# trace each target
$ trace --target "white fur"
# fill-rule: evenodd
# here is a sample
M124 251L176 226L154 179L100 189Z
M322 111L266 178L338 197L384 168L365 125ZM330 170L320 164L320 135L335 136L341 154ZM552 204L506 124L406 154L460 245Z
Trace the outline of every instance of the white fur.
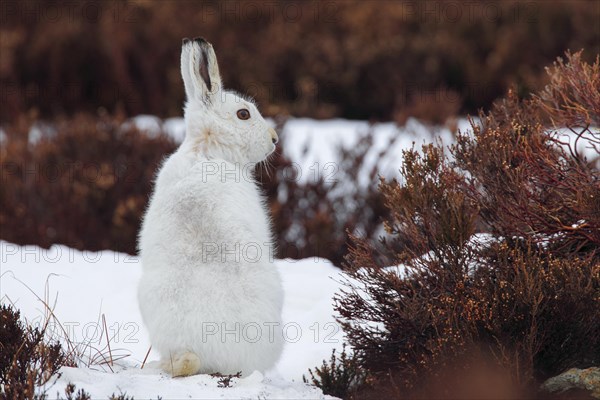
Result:
M210 44L201 39L183 42L181 64L187 99L185 109L186 137L179 149L164 162L158 174L153 194L143 222L139 243L143 272L138 291L140 309L154 349L160 351L162 368L175 375L218 372L229 375L241 371L244 375L268 369L278 360L282 349L281 316L283 297L280 278L273 264L273 251L269 220L263 200L250 171L255 164L265 159L275 148L276 134L266 123L252 102L222 88L215 54ZM237 111L243 108L249 110L251 118L243 121L237 117ZM211 91L202 73L202 63L209 68Z

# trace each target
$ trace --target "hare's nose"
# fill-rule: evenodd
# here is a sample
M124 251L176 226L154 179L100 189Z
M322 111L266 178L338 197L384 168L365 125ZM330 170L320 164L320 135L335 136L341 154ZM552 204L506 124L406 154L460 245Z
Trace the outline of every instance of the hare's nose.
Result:
M270 128L269 131L272 141L273 144L277 144L279 140L278 136L276 132L273 128Z

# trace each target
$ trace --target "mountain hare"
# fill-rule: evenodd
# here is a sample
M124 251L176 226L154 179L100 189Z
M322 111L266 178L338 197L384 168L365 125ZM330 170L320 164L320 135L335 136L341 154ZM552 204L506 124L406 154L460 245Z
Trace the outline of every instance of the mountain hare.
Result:
M184 108L186 136L178 150L167 159L160 169L139 237L139 247L143 268L138 294L141 313L150 335L151 344L161 355L160 367L175 376L210 373L232 374L242 370L245 376L256 370L263 371L272 367L279 358L282 348L281 316L283 296L280 278L273 262L273 251L269 220L265 205L251 172L256 163L264 160L274 151L278 138L274 130L268 126L252 101L222 88L216 56L211 44L200 37L193 40L184 39L181 54L181 69L187 100Z

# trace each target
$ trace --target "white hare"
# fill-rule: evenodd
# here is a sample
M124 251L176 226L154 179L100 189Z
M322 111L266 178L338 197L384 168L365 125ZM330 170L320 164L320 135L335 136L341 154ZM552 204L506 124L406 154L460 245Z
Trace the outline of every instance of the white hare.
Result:
M280 278L273 262L273 252L269 220L263 199L250 171L255 164L263 160L273 152L278 139L274 130L269 127L252 102L222 88L216 57L212 45L200 37L193 40L184 39L181 56L181 69L187 100L185 107L186 136L179 149L165 161L158 174L153 195L143 221L139 242L143 271L138 290L140 309L153 346L161 355L160 366L174 376L221 372L227 375L241 371L245 374L270 369L278 359L282 350L281 319L283 296Z

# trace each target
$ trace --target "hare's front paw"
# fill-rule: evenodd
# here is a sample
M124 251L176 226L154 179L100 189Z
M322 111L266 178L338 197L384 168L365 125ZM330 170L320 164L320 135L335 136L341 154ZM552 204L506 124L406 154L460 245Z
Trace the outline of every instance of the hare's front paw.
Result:
M162 367L165 371L169 373L174 377L190 376L191 375L197 374L200 370L201 365L199 357L193 352L186 352L177 354L168 359L164 360L162 363Z

